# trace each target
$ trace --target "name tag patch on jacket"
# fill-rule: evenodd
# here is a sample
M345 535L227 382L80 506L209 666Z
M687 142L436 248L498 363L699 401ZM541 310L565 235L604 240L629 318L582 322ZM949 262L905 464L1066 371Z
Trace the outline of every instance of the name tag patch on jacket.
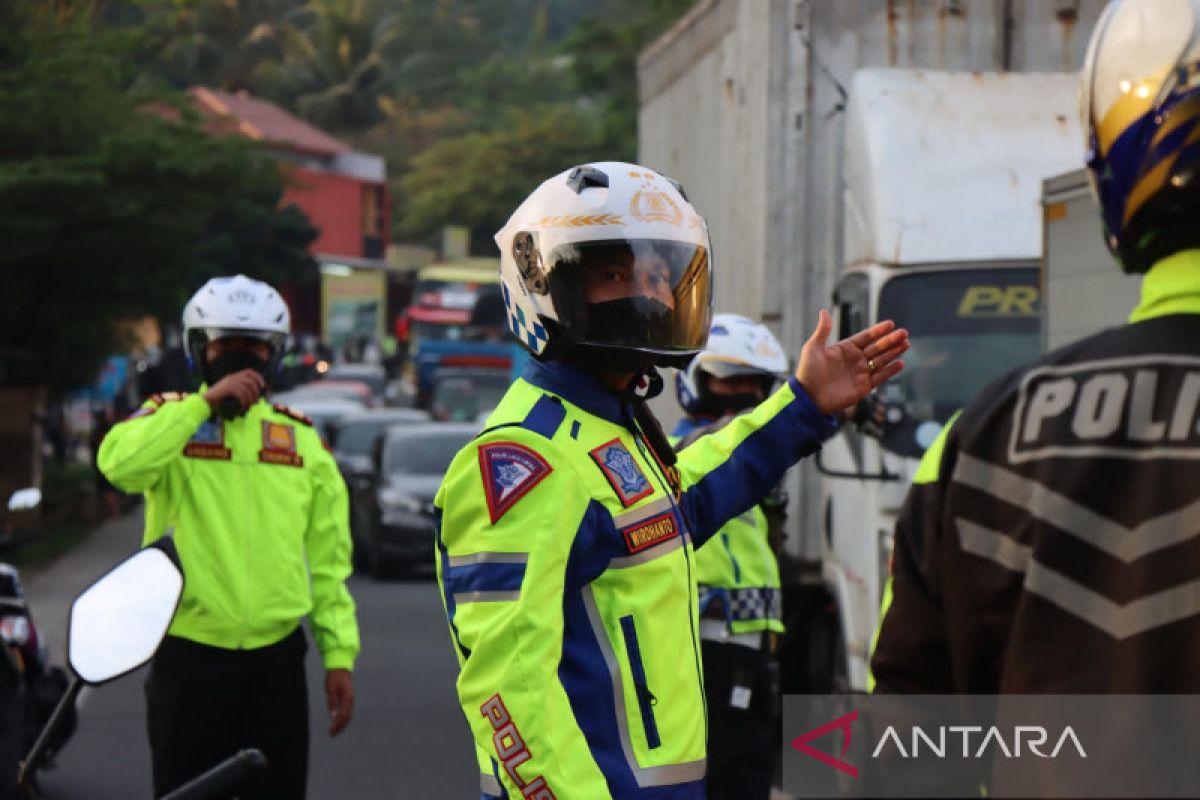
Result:
M266 463L286 465L299 467L303 465L303 458L296 452L295 429L290 426L263 420L262 425L262 439L263 447L259 453L259 461Z
M231 450L224 446L224 426L222 420L215 418L210 418L200 425L184 447L184 455L189 457L196 458L220 460L231 460Z
M678 534L673 512L668 511L621 529L629 554L634 554L674 537Z
M478 453L485 496L492 524L496 523L512 506L552 472L552 468L542 456L525 446L512 442L494 442L480 446Z
M602 471L624 506L628 507L653 493L653 488L633 457L619 439L613 440L590 451L590 455Z

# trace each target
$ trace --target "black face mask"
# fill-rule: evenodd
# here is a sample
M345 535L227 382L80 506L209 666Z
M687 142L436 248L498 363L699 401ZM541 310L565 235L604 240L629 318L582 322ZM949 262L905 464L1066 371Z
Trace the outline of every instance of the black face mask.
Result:
M619 346L662 348L671 342L672 311L668 306L657 300L640 296L588 304L588 325L587 338L593 341Z
M702 401L700 412L717 418L729 413L737 413L755 406L764 399L756 392L744 392L742 393L721 395L709 393Z
M203 366L203 376L210 388L225 377L245 369L252 369L265 376L267 361L260 359L249 350L238 348L234 348L224 352L215 358L208 360Z

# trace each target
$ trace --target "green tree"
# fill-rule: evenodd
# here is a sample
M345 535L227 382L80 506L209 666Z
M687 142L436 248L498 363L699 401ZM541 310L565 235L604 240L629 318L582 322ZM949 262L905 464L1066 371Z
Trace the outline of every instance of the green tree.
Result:
M98 17L108 27L137 28L144 34L143 45L137 59L145 78L179 88L200 84L229 91L254 90L254 76L263 63L280 57L282 50L282 26L297 14L304 0L143 0L139 2L106 3Z
M562 104L507 111L498 121L494 131L476 132L440 141L412 159L410 171L403 177L402 188L407 198L405 224L408 234L418 236L436 229L448 221L471 226L482 239L497 230L533 187L545 178L573 164L602 158L605 150L596 137L595 117L572 105Z
M563 43L563 51L570 55L576 91L592 99L602 111L603 123L602 139L610 148L610 157L635 161L637 150L637 117L638 113L637 58L642 49L663 32L693 4L694 0L607 0L600 12L581 20Z
M316 268L304 249L316 233L295 211L276 212L283 186L277 163L243 138L208 136L178 98L157 97L157 103L126 88L133 77L127 66L135 45L127 35L98 34L88 27L89 4L45 1L26 5L17 19L9 8L0 36L0 162L0 264L8 300L0 311L0 385L43 385L59 392L91 383L102 360L116 348L116 322L125 317L150 313L174 319L184 299L204 278L233 268L276 281Z
M383 118L377 99L387 89L390 75L403 61L396 47L401 38L402 16L387 9L382 0L313 0L298 11L294 20L282 24L283 54L280 62L263 62L256 71L256 83L267 97L281 101L309 120L331 131L361 130Z

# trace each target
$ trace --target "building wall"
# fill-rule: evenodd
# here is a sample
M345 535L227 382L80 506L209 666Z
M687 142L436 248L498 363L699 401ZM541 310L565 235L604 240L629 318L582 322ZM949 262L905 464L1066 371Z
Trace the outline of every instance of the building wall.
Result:
M363 256L362 207L362 182L358 179L296 167L290 174L290 181L283 198L283 204L293 203L301 208L321 232L311 248L314 253L359 257Z

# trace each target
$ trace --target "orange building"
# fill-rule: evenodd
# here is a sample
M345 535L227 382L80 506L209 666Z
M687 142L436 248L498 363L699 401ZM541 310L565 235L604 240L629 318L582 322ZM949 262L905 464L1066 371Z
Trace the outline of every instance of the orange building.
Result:
M269 102L241 93L234 94L195 86L188 92L213 131L237 133L265 143L286 167L288 183L281 203L299 206L321 233L309 249L322 267L320 282L296 281L282 288L292 309L294 332L317 334L334 343L350 334L383 336L386 301L385 252L390 236L390 204L383 157L360 152L307 122ZM342 313L332 298L349 293L338 288L340 283L354 283L356 303L353 313ZM368 311L373 303L374 316ZM379 296L374 298L376 284Z

